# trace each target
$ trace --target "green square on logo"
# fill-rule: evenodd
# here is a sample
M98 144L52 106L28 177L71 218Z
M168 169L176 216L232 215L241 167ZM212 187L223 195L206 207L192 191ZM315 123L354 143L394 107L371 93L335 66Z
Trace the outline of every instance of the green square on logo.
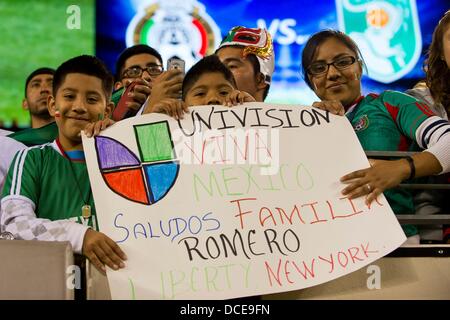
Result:
M134 126L136 137L141 159L142 162L150 162L173 159L173 147L169 127L167 121L161 122Z

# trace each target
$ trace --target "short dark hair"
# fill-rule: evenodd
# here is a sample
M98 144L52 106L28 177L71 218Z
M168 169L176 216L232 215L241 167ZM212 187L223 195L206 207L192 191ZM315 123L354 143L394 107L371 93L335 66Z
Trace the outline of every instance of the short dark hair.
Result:
M81 55L68 60L61 64L57 69L54 75L53 84L53 95L56 97L57 91L64 81L67 75L73 73L79 73L99 78L102 82L102 87L104 91L106 98L107 102L110 100L112 92L113 84L113 77L111 73L106 66L101 60L94 56L86 55Z
M147 45L143 44L139 44L127 48L120 54L116 62L115 77L116 82L121 80L121 74L123 70L126 60L133 56L140 54L148 54L153 56L157 58L162 65L163 63L162 58L159 52L155 49Z
M342 32L337 30L327 29L328 30L323 30L316 33L311 36L306 43L303 49L302 56L302 73L304 80L309 87L313 89L312 85L307 74L307 70L313 61L313 58L316 53L318 47L326 40L330 38L334 38L338 40L347 47L355 54L356 58L360 60L365 69L365 64L360 51L357 45L349 36Z
M27 88L29 83L35 76L43 74L48 74L53 75L55 74L55 70L51 68L46 67L42 67L35 70L27 77L25 84L25 97L27 97Z
M236 88L236 83L234 77L232 73L220 60L215 54L207 56L200 60L193 66L190 69L186 74L183 81L182 88L182 99L185 100L187 93L203 74L208 73L218 73L222 74L227 81L231 83L234 88Z

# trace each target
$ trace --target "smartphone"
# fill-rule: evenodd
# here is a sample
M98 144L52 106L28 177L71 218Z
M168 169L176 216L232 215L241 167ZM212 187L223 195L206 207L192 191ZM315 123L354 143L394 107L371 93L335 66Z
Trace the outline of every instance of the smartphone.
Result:
M181 71L184 77L185 71L185 61L181 59L176 57L171 57L173 58L168 59L167 64L167 71L175 69L181 70ZM180 91L177 98L181 100L182 98L182 92Z
M185 61L179 58L173 57L167 60L167 70L178 69L184 74L185 72Z

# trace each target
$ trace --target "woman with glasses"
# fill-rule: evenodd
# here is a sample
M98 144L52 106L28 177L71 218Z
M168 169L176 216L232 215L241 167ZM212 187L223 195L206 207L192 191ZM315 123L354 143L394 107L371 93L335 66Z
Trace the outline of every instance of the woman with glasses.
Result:
M387 91L377 94L362 95L361 80L364 64L358 47L352 39L340 31L326 30L315 34L305 44L302 55L302 65L305 81L321 100L312 105L347 117L352 125L364 150L371 151L417 151L425 149L425 151L403 159L390 161L373 161L371 167L353 172L343 177L341 181L348 184L341 192L351 198L366 196L366 203L370 204L379 194L384 193L395 214L414 214L412 196L407 190L391 189L406 180L418 177L448 172L450 171L450 124L430 112L428 107L414 98L396 91ZM402 226L411 243L419 242L418 231L415 226Z

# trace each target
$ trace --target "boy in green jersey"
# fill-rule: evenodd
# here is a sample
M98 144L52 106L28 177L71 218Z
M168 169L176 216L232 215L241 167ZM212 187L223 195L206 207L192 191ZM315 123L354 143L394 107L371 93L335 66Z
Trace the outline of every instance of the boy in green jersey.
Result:
M116 243L103 233L96 231L97 227L94 203L85 161L80 131L95 132L113 123L109 118L112 105L110 101L113 82L112 76L100 60L92 56L79 56L64 62L56 71L53 82L53 95L48 98L49 113L54 116L58 127L58 137L53 142L25 149L18 152L10 167L2 194L0 224L2 230L12 233L15 238L27 240L68 241L72 244L74 252L83 254L100 270L105 271L105 264L116 270L124 267L125 255Z

